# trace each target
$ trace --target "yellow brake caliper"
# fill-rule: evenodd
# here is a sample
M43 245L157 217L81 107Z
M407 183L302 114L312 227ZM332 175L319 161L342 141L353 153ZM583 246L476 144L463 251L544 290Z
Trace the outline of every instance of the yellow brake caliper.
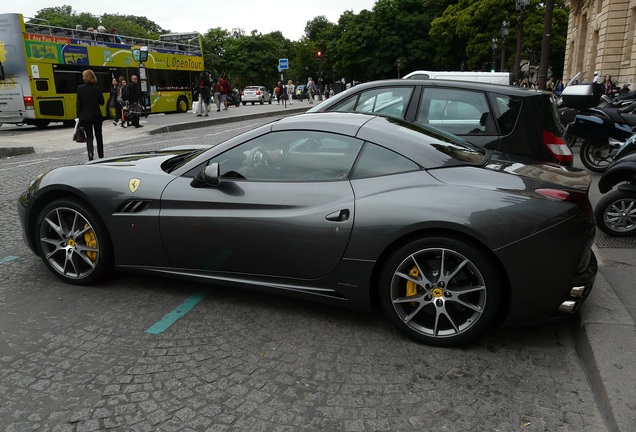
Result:
M406 286L406 296L409 297L417 295L418 289L417 290L418 285L414 282L410 281L407 281ZM415 278L419 277L419 272L417 267L413 266L411 270L409 272L409 276L411 276ZM416 302L411 302L411 306L415 306Z
M94 230L88 230L84 235L84 240L87 246L93 248L97 246L97 242L96 237L93 231ZM97 252L87 251L87 253L86 253L88 257L91 261L96 261L97 257ZM86 223L85 228L87 228L90 226Z

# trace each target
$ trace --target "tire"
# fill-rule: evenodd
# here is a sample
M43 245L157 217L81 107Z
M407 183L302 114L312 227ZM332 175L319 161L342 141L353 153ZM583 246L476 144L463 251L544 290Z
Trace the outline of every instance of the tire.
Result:
M500 309L502 294L501 282L496 267L486 252L460 240L446 237L432 237L415 241L402 247L390 256L382 270L379 288L379 295L383 310L399 331L418 341L437 346L453 346L463 344L475 338L492 325ZM444 275L439 274L442 269L451 272Z
M186 98L181 97L177 99L176 107L175 109L177 113L183 113L187 112L188 108L188 103Z
M272 104L272 100L271 95L268 101L268 104L272 105L270 104Z
M598 203L594 211L595 217L595 221L599 229L611 236L620 237L630 236L636 234L636 193L617 190L615 190L602 197Z
M38 246L39 255L52 273L65 282L78 285L90 284L103 279L111 273L113 266L112 249L105 225L95 211L77 199L68 198L54 201L49 204L40 212L36 224L36 232L40 240Z
M240 102L238 100L235 104L236 107L238 108L240 106Z
M260 101L260 105L263 105L264 103L264 101L261 97Z
M604 173L613 161L614 157L609 142L601 143L592 143L591 141L585 140L582 144L580 150L580 155L581 161L586 168L591 171L597 173Z

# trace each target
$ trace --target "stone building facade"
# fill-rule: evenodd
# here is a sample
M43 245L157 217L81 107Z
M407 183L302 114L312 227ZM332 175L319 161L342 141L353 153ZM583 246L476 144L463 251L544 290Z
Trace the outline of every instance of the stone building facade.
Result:
M636 46L634 42L636 21L636 0L569 0L570 9L564 69L564 80L568 80L580 71L579 81L592 81L594 71L598 71L601 79L607 74L611 74L613 82L620 86L625 83L631 83L631 90L635 89L633 83L636 78Z

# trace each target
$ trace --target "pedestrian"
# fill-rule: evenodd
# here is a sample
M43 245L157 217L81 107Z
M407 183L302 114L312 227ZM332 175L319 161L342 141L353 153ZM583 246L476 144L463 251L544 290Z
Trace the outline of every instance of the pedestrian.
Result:
M211 86L210 81L206 73L202 71L200 75L198 86L198 94L199 106L197 116L202 116L203 112L205 116L209 116L210 107L210 96Z
M560 79L558 80L557 80L554 91L554 93L556 96L560 96L564 88L564 85L562 80Z
M614 86L611 80L611 76L610 74L606 74L604 80L602 84L603 90L603 94L610 96L611 96L613 86Z
M113 118L115 126L117 125L116 106L116 99L118 91L119 82L118 82L117 78L113 77L111 81L111 88L109 93L109 97L106 104L107 109L106 112L106 117L109 118Z
M102 117L101 106L105 104L102 90L97 84L97 79L95 73L90 69L82 71L82 77L85 84L79 85L77 88L76 110L79 121L79 126L83 127L86 133L86 144L88 155L88 161L93 160L94 156L94 152L93 139L96 138L98 157L104 158L102 127Z
M315 84L311 76L310 78L309 76L308 81L306 87L308 94L308 99L310 104L313 104L313 99L315 90L316 90Z
M212 90L214 98L217 108L217 112L221 111L220 110L221 102L221 85L218 78L215 78L212 86Z
M144 126L139 124L140 120L141 107L142 99L142 94L140 88L138 84L138 79L136 75L131 75L131 83L128 84L127 88L129 109L132 111L130 112L131 118L131 124L136 128L142 127Z
M221 90L221 99L223 103L224 107L223 110L228 110L228 102L227 98L230 91L230 86L228 81L223 77L222 76L220 80Z
M293 82L290 78L290 80L288 80L287 89L287 93L289 96L289 102L291 106L293 103L293 96L295 93L295 87Z
M126 128L125 112L127 112L126 108L128 103L127 99L128 97L127 93L128 93L127 83L124 77L120 75L119 82L118 91L116 99L116 108L117 118L122 121L120 125L122 128Z

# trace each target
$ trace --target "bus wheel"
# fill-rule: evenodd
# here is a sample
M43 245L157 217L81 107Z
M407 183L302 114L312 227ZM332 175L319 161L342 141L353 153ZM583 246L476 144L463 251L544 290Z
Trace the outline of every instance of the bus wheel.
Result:
M179 113L183 113L187 112L188 108L188 103L186 98L182 97L181 97L177 99L176 112Z
M36 121L34 125L35 125L35 127L39 129L43 129L47 127L48 126L50 122L48 121Z

